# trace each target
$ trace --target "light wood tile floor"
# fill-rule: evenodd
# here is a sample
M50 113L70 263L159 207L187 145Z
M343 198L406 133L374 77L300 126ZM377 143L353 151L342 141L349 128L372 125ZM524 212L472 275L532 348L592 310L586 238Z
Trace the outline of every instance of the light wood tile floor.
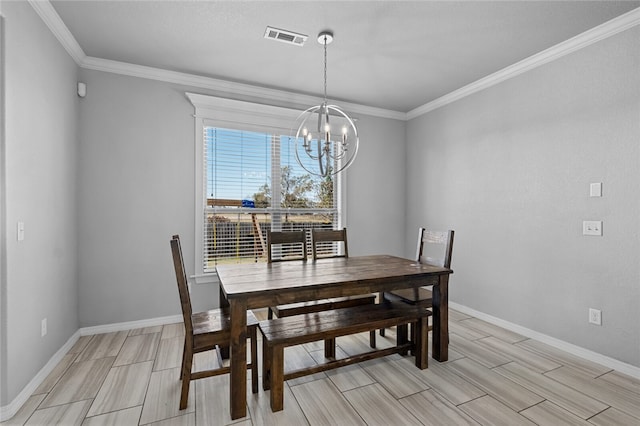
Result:
M428 370L416 370L412 358L396 355L288 381L285 390L285 410L271 413L268 392L251 393L248 385L248 416L235 421L230 420L228 374L192 382L187 410L179 411L179 374L184 332L181 323L82 337L43 382L15 416L1 425L190 425L417 425L640 425L640 381L453 310L451 314L450 360L441 364L430 358ZM285 356L288 369L324 362L321 342L286 349ZM368 351L368 333L338 339L337 357ZM196 355L196 368L201 369L216 363L216 357L206 353ZM388 330L386 338L378 337L378 347L392 346L395 336L393 330Z

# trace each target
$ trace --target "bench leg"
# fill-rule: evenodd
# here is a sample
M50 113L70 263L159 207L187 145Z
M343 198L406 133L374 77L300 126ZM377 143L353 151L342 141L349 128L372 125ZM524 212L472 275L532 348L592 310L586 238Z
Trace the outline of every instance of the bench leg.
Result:
M428 317L421 317L416 324L412 324L412 328L414 333L414 349L416 366L421 369L425 369L428 368Z
M397 336L396 337L397 345L399 346L407 343L408 341L408 325L406 324L401 324L403 325L398 325L396 328L396 332ZM400 355L406 356L408 352L409 351L405 350L399 353L402 354Z
M284 375L284 347L280 345L275 345L272 349L272 353L270 357L271 365L271 383L270 403L272 412L280 411L283 410Z
M258 393L258 365L257 340L257 327L250 327L250 333L251 369L252 391L254 394Z
M373 331L370 331L370 347L375 349L376 347L376 334L375 330L371 330Z
M409 325L409 329L410 341L414 344L414 348L417 341L416 332L417 327L417 323L410 323ZM410 350L410 355L415 355L415 349Z
M271 368L270 349L267 344L266 339L263 338L263 350L262 373L262 378L263 390L268 391L270 388Z
M331 338L333 339L326 339L324 342L324 346L325 358L335 358L335 349L336 343L335 338Z
M385 302L384 292L379 292L377 300L377 304L378 302L380 304ZM379 333L381 337L385 337L385 329L383 328L382 327L379 331ZM376 346L371 346L374 347Z

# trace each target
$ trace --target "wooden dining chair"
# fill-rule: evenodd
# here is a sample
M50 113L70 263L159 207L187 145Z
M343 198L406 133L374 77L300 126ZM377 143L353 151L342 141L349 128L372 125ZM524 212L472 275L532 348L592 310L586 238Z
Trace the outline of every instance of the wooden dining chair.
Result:
M231 372L229 366L222 366L222 359L219 348L230 346L231 341L230 330L230 316L227 309L213 309L208 311L193 313L184 265L179 236L174 234L170 242L174 266L183 315L185 330L184 348L181 366L181 393L179 407L181 411L187 407L189 389L191 380L195 380ZM247 311L247 328L250 341L250 362L246 366L251 370L252 392L257 393L258 389L257 340L257 330L258 322L252 311ZM215 369L196 371L192 371L194 354L212 350L216 350L220 367Z
M312 229L312 247L313 259L349 257L347 233L347 228L339 230ZM364 294L358 295L330 298L331 308L335 309L376 303L376 294ZM370 347L376 348L375 335L375 331L370 332Z
M306 231L302 230L298 231L273 231L267 230L267 259L268 263L298 260L307 260L307 238ZM307 313L317 312L331 308L331 302L327 299L321 299L310 301L273 306L268 308L268 319L273 319L274 316L279 317L283 317Z
M314 260L325 258L330 258L349 257L348 248L347 230L344 228L339 230L312 229L312 251ZM376 294L365 294L363 295L358 295L335 298L330 298L333 304L332 309L375 303ZM340 250L339 244L342 244L342 250Z
M454 236L454 230L440 231L433 231L420 227L418 234L418 240L416 252L416 262L426 264L448 268L450 268L451 264ZM381 295L384 300L399 300L406 303L422 307L429 310L433 305L433 299L432 290L428 287L417 287L419 288L402 289L386 292ZM384 336L383 328L379 333Z
M267 259L268 263L278 262L292 260L307 260L307 251L306 234L305 230L285 232L267 230Z

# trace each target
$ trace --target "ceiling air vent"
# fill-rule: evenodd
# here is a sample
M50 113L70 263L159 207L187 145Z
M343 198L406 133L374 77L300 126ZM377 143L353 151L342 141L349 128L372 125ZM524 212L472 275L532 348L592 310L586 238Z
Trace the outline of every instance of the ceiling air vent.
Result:
M267 27L265 33L264 38L270 39L298 46L303 46L309 36L305 35L271 27Z

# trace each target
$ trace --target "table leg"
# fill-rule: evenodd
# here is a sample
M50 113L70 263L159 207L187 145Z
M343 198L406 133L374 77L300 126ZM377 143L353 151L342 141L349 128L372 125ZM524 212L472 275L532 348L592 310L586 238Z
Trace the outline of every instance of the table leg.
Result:
M439 276L439 284L433 286L433 315L432 346L432 357L438 361L443 362L448 360L448 282L449 274L444 274Z
M223 291L221 286L220 285L219 292L219 304L220 308L227 308L229 307L229 303ZM223 359L229 359L229 347L227 346L221 346L220 349L220 354Z
M232 299L230 302L230 309L231 327L230 334L231 338L230 377L230 411L232 420L238 419L246 416L246 404L247 368L246 353L247 349L246 345L247 331L246 324L247 306L245 300Z

